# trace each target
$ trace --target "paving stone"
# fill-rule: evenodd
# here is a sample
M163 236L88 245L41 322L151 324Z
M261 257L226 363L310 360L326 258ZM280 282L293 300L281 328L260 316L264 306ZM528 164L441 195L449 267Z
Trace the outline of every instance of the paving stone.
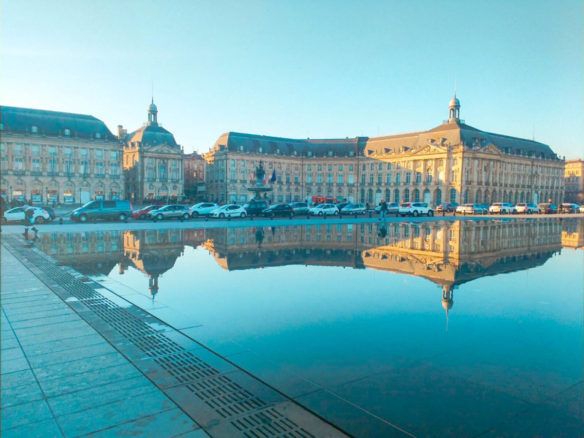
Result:
M24 351L29 358L39 355L52 354L60 353L67 356L67 350L76 349L99 345L109 345L101 336L94 332L89 334L81 336L57 340L53 342L34 344L23 346Z
M52 415L45 400L40 400L4 408L3 407L1 421L3 436L5 430L26 424L48 419L52 419Z
M19 371L8 374L4 374L0 376L0 382L2 389L12 388L20 386L30 385L37 382L30 368L25 370Z
M183 436L187 433L192 433L201 431L201 429L187 416L179 409L174 409L166 411L150 416L145 417L104 430L88 435L94 437L108 437L131 436L169 436L178 435ZM199 437L209 436L203 433Z
M69 349L65 351L52 352L45 354L28 356L28 360L33 368L41 368L61 363L67 362L78 361L76 360L91 358L117 352L112 346L105 342L99 344Z
M21 349L17 347L13 348L2 351L2 353L1 360L4 361L17 359L24 358L24 355Z
M66 378L73 375L82 374L106 368L127 364L127 360L117 352L104 354L94 357L48 365L44 367L35 369L35 374L40 382L47 380L59 378Z
M24 356L22 357L10 360L2 360L0 366L0 372L2 375L11 373L24 370L29 369L29 365Z
M132 378L111 383L99 386L94 386L85 390L73 392L55 397L49 398L48 402L56 416L62 416L73 413L120 401L127 400L140 395L156 391L158 390L148 379L141 375Z
M166 396L159 392L155 392L101 406L76 413L57 417L57 421L67 436L76 436L91 433L127 422L168 410L174 409L175 405Z
M2 430L2 438L45 438L62 437L62 435L57 424L53 418L49 420L41 421L27 424L7 430L5 429Z
M14 330L17 330L25 328L38 327L42 326L43 327L54 324L59 324L65 322L75 321L79 321L79 316L72 313L62 315L54 315L41 318L29 319L18 321L13 321L12 326Z
M3 410L6 406L7 407L42 399L43 395L37 382L35 380L34 383L12 387L6 387L2 386L0 389L1 395L1 405Z

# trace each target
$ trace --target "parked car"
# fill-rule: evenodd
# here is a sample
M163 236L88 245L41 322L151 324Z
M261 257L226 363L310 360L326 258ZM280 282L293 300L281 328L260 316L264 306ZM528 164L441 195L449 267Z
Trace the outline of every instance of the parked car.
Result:
M289 204L274 204L267 208L262 213L265 217L284 216L288 216L290 217L294 215L294 212L292 208Z
M349 203L339 212L346 215L360 215L365 214L366 210L364 204L358 203Z
M309 214L312 215L317 216L338 215L339 211L337 207L333 204L331 204L323 203L318 205L311 208L310 207Z
M206 202L201 202L194 205L189 208L189 212L191 217L195 218L199 216L207 216L214 210L220 206L216 203Z
M574 213L578 212L579 208L579 205L570 203L562 203L558 208L558 212L561 213Z
M108 201L104 200L95 200L89 202L83 206L73 210L70 218L74 221L79 222L85 222L89 220L96 220L100 219L107 220L117 219L121 221L124 221L131 216L132 212L130 201L116 200L112 200Z
M175 219L188 219L190 216L190 214L187 206L178 204L171 204L152 210L148 213L148 217L154 220Z
M538 213L540 212L540 208L534 203L520 203L515 206L516 213L525 214L531 214Z
M445 203L438 205L436 208L436 213L449 212L454 212L455 210L459 205L458 203Z
M227 204L217 208L211 212L209 216L215 218L238 217L245 218L248 214L245 208L236 204Z
M351 204L348 202L342 202L335 204L340 213L347 205Z
M461 214L465 215L467 214L471 214L475 215L480 214L487 214L488 210L480 204L465 204L457 206L455 212Z
M401 203L398 212L400 216L418 216L422 215L433 216L435 212L429 207L427 203L415 202L409 202L405 203Z
M39 208L41 208L45 210L49 214L50 218L51 221L55 219L56 219L56 214L53 208L47 206L43 206Z
M584 213L584 204L579 207L579 211L580 213Z
M51 220L50 214L42 207L36 207L23 206L14 208L8 210L3 213L1 220L3 224L11 223L24 222L25 220L27 210L33 209L32 222L36 224L41 224L47 222Z
M293 211L295 215L307 215L309 210L308 204L305 202L293 202L289 204Z
M261 214L265 209L269 207L269 204L267 200L260 200L254 199L244 205L243 208L245 209L246 215L253 216L257 216Z
M135 210L132 211L132 217L135 219L140 220L147 219L148 217L148 213L153 210L156 209L160 208L160 206L152 205L151 205Z
M513 205L509 203L501 202L496 202L498 203L494 203L489 207L488 212L492 214L511 214L515 213L515 209Z
M387 203L387 207L386 214L397 214L399 211L399 204L396 202L390 202L392 203ZM375 212L379 213L381 209L381 206L379 205L375 208Z
M558 212L558 209L556 205L552 203L541 203L537 205L540 209L540 214L553 214Z

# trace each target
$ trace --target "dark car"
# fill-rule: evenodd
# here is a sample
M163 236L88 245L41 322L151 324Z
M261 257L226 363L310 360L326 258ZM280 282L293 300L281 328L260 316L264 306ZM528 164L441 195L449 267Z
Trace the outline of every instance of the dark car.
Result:
M343 208L350 204L349 202L340 202L342 203L335 204L339 211L340 212L341 212Z
M55 219L56 218L56 214L52 207L44 206L42 208L47 211L48 215L49 213L50 219L51 221Z
M442 213L443 211L448 212L454 212L459 205L458 203L444 203L439 205L435 208L437 213Z
M263 211L269 207L268 201L266 200L251 200L251 201L243 206L248 216L257 216L263 213Z
M132 211L132 217L135 219L141 220L149 218L148 217L148 213L153 210L159 208L160 208L160 206L154 205L148 205L150 206L143 207L143 208Z
M563 203L559 206L558 211L560 213L574 213L578 212L579 208L579 206L575 204L569 203Z
M295 215L308 215L309 208L307 203L305 202L293 202L289 204L293 211Z
M558 208L555 204L551 203L541 203L537 205L540 209L540 213L543 214L553 214L558 212Z
M282 216L293 216L294 212L292 208L289 204L275 204L263 210L262 214L267 217Z
M74 210L71 215L71 220L78 222L85 222L89 220L116 220L124 221L131 216L132 210L130 201L110 200L111 201L101 200L94 200Z

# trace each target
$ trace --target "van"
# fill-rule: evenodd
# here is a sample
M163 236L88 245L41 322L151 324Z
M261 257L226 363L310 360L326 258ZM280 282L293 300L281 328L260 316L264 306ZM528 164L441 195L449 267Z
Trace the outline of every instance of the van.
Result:
M124 221L131 216L132 208L130 201L110 200L111 201L101 200L94 200L74 210L71 215L71 220L78 222L84 222L98 220L115 220Z

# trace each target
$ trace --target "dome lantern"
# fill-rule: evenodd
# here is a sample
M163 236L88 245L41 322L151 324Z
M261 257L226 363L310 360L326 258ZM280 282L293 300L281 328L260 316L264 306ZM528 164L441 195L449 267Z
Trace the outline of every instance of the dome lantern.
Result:
M460 110L460 102L458 98L456 97L456 93L455 91L453 98L450 100L449 105L449 123L452 122L459 122Z
M150 106L149 104L148 115L148 125L157 125L157 108L152 99Z

